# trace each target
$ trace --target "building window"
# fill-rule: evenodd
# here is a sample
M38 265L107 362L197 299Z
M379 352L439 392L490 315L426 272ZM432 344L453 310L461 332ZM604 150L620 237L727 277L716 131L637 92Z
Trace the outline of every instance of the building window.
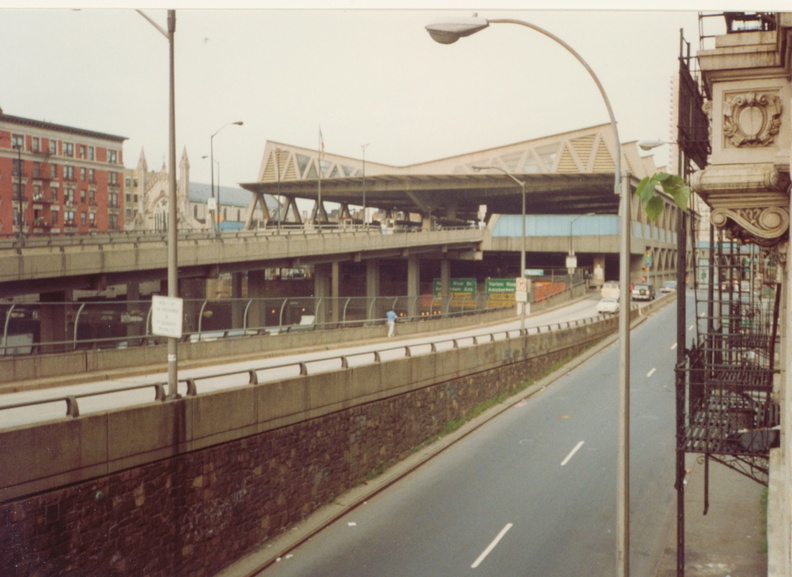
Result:
M118 184L118 173L113 172L109 172L109 184L112 186L117 186Z
M33 178L40 178L42 173L41 172L41 163L39 162L34 162L33 165Z
M67 165L63 167L63 179L66 180L74 180L74 168L75 167Z
M96 227L96 214L93 212L92 211L89 215L89 222L91 227L94 228Z
M50 154L54 155L57 154L57 141L51 139L49 142L49 150Z
M73 157L74 155L74 143L68 142L63 142L63 154L64 156Z
M70 204L73 205L74 203L74 190L72 189L66 189L65 192L65 200L66 204Z
M31 144L31 148L33 152L40 152L40 138L38 137L32 137Z
M95 173L94 169L90 168L88 174L89 178L89 182L93 183L97 182L95 180Z
M58 201L58 188L54 187L51 189L51 193L52 201L55 203L59 202Z
M17 134L13 134L15 135L12 135L12 147L15 149L24 149L24 135Z
M108 150L108 162L112 164L117 164L118 162L118 151L114 150Z
M80 190L80 202L84 204L86 201L86 191L84 190Z
M88 148L88 160L92 160L91 161L95 160L95 151L94 147L90 146Z
M110 230L117 230L118 228L118 215L112 214L110 215L109 216L109 226Z
M86 179L86 169L84 168L80 168L80 180L84 182Z
M84 212L80 212L80 222L81 226L85 226L87 224L87 220L86 213Z
M89 204L93 206L97 205L96 204L96 200L95 195L96 194L95 190L90 190L89 193Z
M78 148L78 156L81 160L86 158L86 149L85 145L79 145Z
M51 222L53 227L57 227L58 225L58 219L59 213L56 209L51 212L51 218L52 218Z

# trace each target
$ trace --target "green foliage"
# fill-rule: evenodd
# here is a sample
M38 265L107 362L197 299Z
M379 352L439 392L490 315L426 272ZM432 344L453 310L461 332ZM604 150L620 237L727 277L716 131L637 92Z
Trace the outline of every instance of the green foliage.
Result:
M664 172L660 172L640 180L635 193L643 203L648 217L653 222L657 220L664 208L664 200L656 188L661 187L663 192L671 197L681 210L687 210L690 192L690 188L679 175L672 175Z

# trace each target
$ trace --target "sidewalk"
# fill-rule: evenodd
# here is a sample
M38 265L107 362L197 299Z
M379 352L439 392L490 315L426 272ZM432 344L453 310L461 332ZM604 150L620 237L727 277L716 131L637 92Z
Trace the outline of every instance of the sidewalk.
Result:
M767 577L767 555L762 550L766 548L760 500L764 486L723 465L710 461L709 498L709 512L704 516L704 464L695 463L688 475L685 493L685 577ZM674 523L656 577L676 577L676 528Z

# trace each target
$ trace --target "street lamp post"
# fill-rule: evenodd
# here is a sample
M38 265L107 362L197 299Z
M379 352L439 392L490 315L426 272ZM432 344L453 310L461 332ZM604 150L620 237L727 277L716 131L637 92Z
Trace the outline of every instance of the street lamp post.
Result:
M165 36L169 44L169 162L170 168L168 198L168 248L167 271L168 297L174 299L178 298L177 206L176 189L176 154L175 131L175 54L174 45L176 22L176 15L175 10L168 10L167 21L167 31L140 10L136 11ZM168 337L167 359L168 363L168 397L172 399L178 398L178 338Z
M211 185L211 196L215 211L212 220L212 232L217 235L219 224L220 205L219 190L219 184L216 198L215 194L214 165L213 150L213 138L225 127L233 124L234 125L242 126L245 122L241 121L236 121L224 124L213 133L211 134L210 139ZM219 166L218 168L218 177L219 175Z
M599 90L608 112L616 147L614 179L614 194L621 194L620 205L621 216L620 261L620 310L619 329L620 351L620 377L619 438L617 484L617 547L616 556L618 577L627 577L629 573L629 404L629 362L630 354L629 331L629 306L628 289L629 285L630 227L630 207L629 180L621 176L621 146L615 117L608 97L599 79L589 65L577 52L561 39L540 27L522 20L510 19L486 19L475 16L468 18L459 18L440 21L427 25L426 29L434 40L442 44L449 44L486 28L491 24L516 24L532 29L557 42L576 58L589 74Z
M509 172L502 168L497 166L486 166L474 165L472 168L477 171L489 169L498 170L507 176L521 187L521 215L522 223L521 234L522 238L521 242L520 261L520 271L518 277L525 278L526 262L526 182L518 179ZM521 318L521 330L524 330L525 318L525 314L527 302L522 303L520 314Z
M585 216L592 216L596 213L587 213L585 214L581 214L570 220L569 226L568 245L568 253L567 262L568 274L573 275L577 266L577 262L573 245L573 226L576 221Z
M18 210L16 215L17 233L18 239L20 246L24 246L25 242L24 227L25 222L24 215L24 200L22 186L22 177L23 173L21 155L22 144L16 143L11 146L17 151L17 160L15 173L17 181L16 183L17 193Z
M366 148L371 144L367 143L362 145L361 144L362 154L362 174L363 192L362 196L363 216L363 223L364 229L367 225L366 210L366 183L365 160L365 156Z
M217 176L218 187L218 191L220 187L220 162L215 160L213 164L217 166L218 178ZM207 214L207 218L208 217L214 218L214 213L210 213L212 214ZM204 159L211 158L207 155L204 155L200 158ZM219 202L217 207L210 207L213 208L217 208L219 211ZM212 175L212 180L214 180L213 177Z
M280 233L281 227L281 221L282 203L280 187L281 176L280 173L280 154L282 151L281 147L275 149L276 161L276 167L277 189L278 208L277 215L277 229Z

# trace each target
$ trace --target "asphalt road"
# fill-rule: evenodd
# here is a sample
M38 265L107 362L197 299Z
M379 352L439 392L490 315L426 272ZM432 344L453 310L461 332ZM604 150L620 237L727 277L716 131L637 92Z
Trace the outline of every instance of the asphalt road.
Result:
M261 573L263 577L331 576L360 577L444 577L468 574L497 577L535 576L540 577L574 576L609 577L615 574L618 422L618 342L530 398L520 402L364 504L356 508ZM674 422L675 306L667 306L631 332L631 574L654 575L672 524L674 465Z

